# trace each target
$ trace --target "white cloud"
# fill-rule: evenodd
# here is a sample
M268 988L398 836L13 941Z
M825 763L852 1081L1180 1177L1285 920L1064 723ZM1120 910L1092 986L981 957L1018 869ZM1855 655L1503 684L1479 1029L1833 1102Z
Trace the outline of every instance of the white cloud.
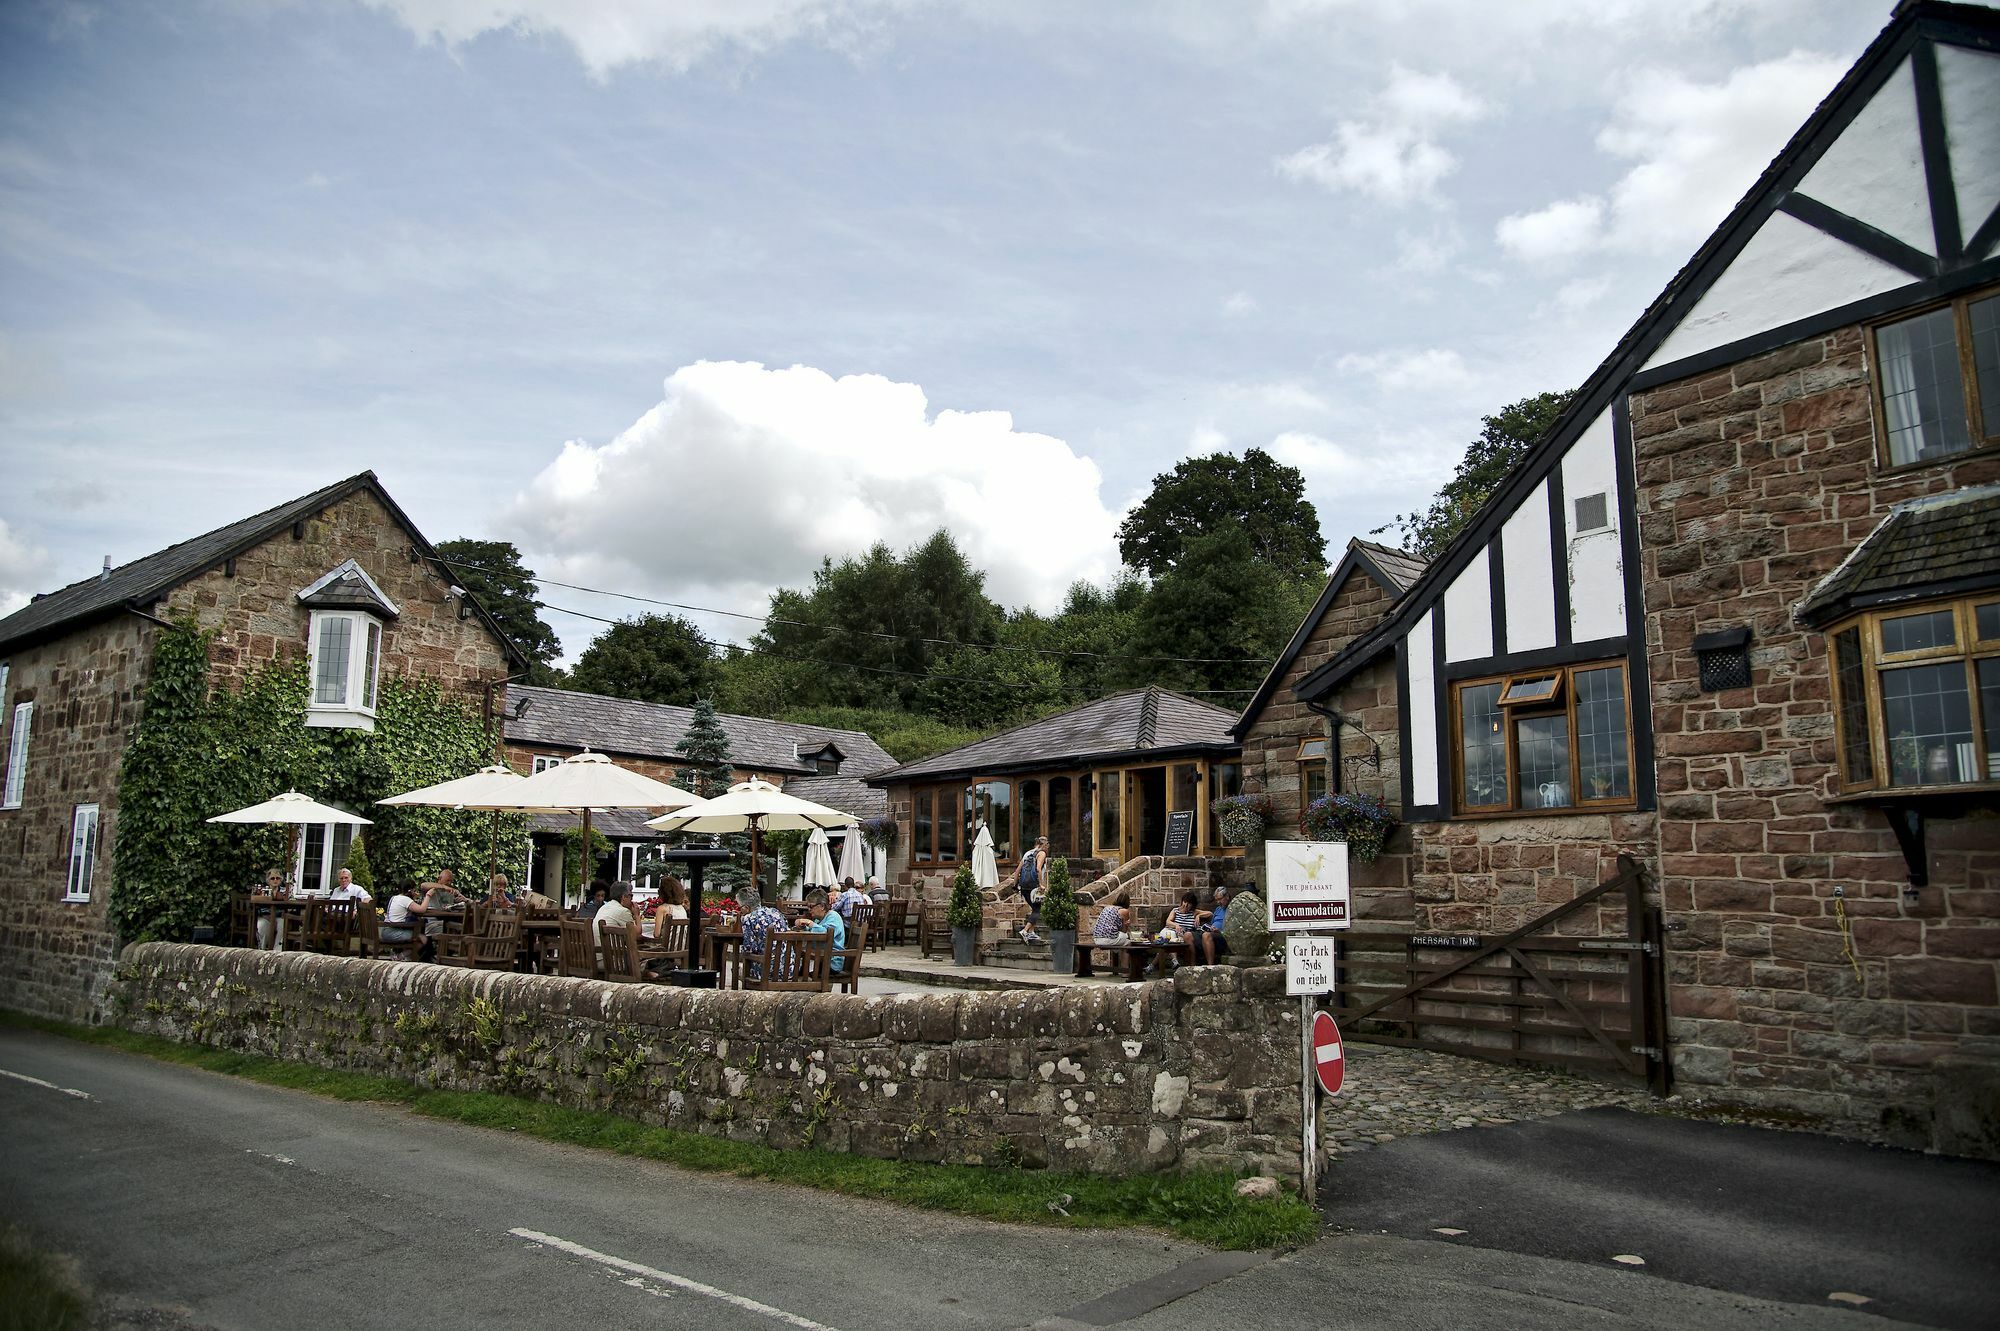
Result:
M28 542L12 529L4 519L0 519L0 616L11 614L28 603L34 593L51 589L47 584L50 576L51 562L46 549Z
M605 445L569 442L515 500L507 521L551 576L699 605L761 613L773 587L805 587L823 558L859 554L878 541L903 550L944 527L987 578L987 592L1004 605L1053 609L1079 577L1102 581L1118 567L1114 533L1118 517L1102 503L1100 469L1058 438L1016 430L1009 412L931 411L921 387L872 375L831 376L811 367L772 369L750 362L699 362L667 378L663 401Z
M1258 307L1258 301L1247 292L1238 291L1225 298L1221 305L1221 311L1226 317L1239 318L1254 313Z
M1436 134L1446 126L1477 120L1486 114L1486 105L1447 73L1424 74L1396 65L1383 92L1376 97L1367 116L1338 122L1333 140L1308 146L1276 161L1277 171L1290 179L1315 183L1331 191L1350 189L1394 204L1432 198L1437 185L1456 168L1457 159L1436 141Z
M1644 253L1675 253L1697 242L1720 222L1844 71L1843 59L1797 51L1776 59L1735 69L1719 83L1698 83L1677 72L1654 70L1627 77L1610 122L1595 138L1600 151L1635 163L1601 196L1581 196L1501 219L1495 230L1500 247L1528 262L1553 263L1599 248Z
M1473 377L1459 352L1444 348L1429 348L1420 351L1344 355L1336 363L1340 372L1372 378L1380 388L1392 392L1428 391L1461 387L1471 382Z
M802 37L815 37L832 46L849 46L866 36L884 14L914 7L920 0L368 0L370 6L389 12L421 39L456 48L490 32L556 36L568 42L592 74L601 77L625 65L655 63L683 72L718 48L733 47L754 54Z
M1575 279L1565 283L1557 290L1553 298L1553 306L1557 311L1568 314L1578 313L1594 305L1608 293L1611 287L1611 278L1604 276Z

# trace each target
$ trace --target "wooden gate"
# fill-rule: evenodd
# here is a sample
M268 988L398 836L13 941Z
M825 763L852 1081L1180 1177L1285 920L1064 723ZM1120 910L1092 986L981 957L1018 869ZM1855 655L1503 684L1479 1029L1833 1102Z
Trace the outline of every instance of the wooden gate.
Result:
M1643 871L1630 857L1620 857L1618 875L1499 939L1469 938L1360 926L1341 933L1332 1009L1346 1032L1364 1040L1633 1077L1661 1096L1672 1089L1666 1032L1663 929L1660 909L1645 900Z

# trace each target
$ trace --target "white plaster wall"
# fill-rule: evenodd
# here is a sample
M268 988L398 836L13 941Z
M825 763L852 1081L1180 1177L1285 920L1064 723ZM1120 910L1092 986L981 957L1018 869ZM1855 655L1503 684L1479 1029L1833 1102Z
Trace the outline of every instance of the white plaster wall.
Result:
M1437 768L1437 722L1435 691L1435 673L1432 636L1436 611L1432 610L1418 619L1408 635L1409 689L1402 707L1409 724L1410 745L1403 757L1411 776L1412 800L1418 806L1436 805L1440 799L1440 777Z
M1448 661L1461 661L1494 655L1489 549L1482 550L1450 584L1443 599L1445 615L1445 654Z
M1623 635L1626 631L1616 463L1610 412L1601 413L1571 446L1561 463L1571 612L1571 641L1582 642ZM1596 491L1606 493L1610 529L1582 536L1575 529L1575 500Z
M1646 368L1661 366L1866 297L1910 285L1915 280L1908 274L1781 212L1771 216L1732 263L1651 357Z
M1937 48L1941 96L1960 219L1961 236L1968 241L2000 201L2000 56L1942 45Z
M1554 571L1548 510L1548 491L1546 482L1536 488L1502 527L1502 571L1505 590L1505 642L1510 653L1556 646Z
M1870 224L1926 254L1936 253L1917 121L1914 76L1907 58L1801 181L1798 192Z

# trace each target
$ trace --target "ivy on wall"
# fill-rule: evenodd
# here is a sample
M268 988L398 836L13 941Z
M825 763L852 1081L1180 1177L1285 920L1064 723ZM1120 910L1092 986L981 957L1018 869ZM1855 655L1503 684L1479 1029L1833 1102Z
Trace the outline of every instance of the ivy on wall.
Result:
M281 660L252 673L238 689L211 687L208 656L213 637L186 620L159 635L143 712L121 764L110 916L123 941L185 940L194 927L226 924L229 894L284 861L290 828L208 823L207 818L296 789L324 802L350 807L375 821L364 833L374 879L387 890L432 877L446 867L476 881L483 876L492 828L492 814L373 806L391 794L469 774L489 760L492 740L472 709L443 695L435 681L386 676L379 683L375 731L309 728L303 724L311 689L304 660ZM527 851L525 820L503 816L498 832L499 868L520 882Z

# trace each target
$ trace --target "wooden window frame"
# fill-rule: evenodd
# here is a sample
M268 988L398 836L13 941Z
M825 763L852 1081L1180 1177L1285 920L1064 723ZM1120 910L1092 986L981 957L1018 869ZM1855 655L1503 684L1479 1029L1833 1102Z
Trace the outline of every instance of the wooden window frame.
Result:
M1954 463L1961 459L2000 448L2000 435L1985 435L1970 322L1970 306L2000 294L2000 286L1993 286L1896 312L1893 316L1871 322L1866 329L1866 350L1870 381L1871 410L1875 433L1877 470L1881 472L1899 472ZM1878 331L1947 308L1952 310L1964 402L1967 413L1968 447L1960 452L1899 463L1892 459L1883 390L1882 357L1878 344Z
M2000 659L2000 638L1980 639L1977 634L1977 611L1982 607L2000 605L2000 594L1988 591L1963 597L1889 607L1851 616L1830 626L1824 631L1835 733L1836 780L1842 795L2000 789L2000 777L1937 783L1895 784L1880 677L1885 670L1958 661L1964 670L1975 770L1993 771L1992 755L1985 750L1985 721L1976 665L1981 660ZM1839 675L1834 638L1855 629L1860 639L1863 703L1872 776L1857 780L1849 769L1844 694ZM1881 625L1885 620L1948 609L1954 614L1956 647L1889 654L1881 648Z
M1451 804L1454 818L1467 819L1557 816L1584 811L1621 811L1637 808L1639 782L1634 760L1631 683L1628 663L1622 659L1608 659L1452 681L1450 694ZM1628 794L1622 796L1593 799L1582 797L1577 731L1575 673L1617 668L1623 684ZM1499 684L1503 699L1514 680L1541 680L1552 673L1560 677L1553 696L1533 702L1495 703L1503 719L1505 804L1467 806L1464 802L1464 771L1462 695L1468 689ZM1545 808L1519 808L1517 787L1519 766L1516 720L1558 715L1566 717L1569 781L1572 797L1568 804Z

